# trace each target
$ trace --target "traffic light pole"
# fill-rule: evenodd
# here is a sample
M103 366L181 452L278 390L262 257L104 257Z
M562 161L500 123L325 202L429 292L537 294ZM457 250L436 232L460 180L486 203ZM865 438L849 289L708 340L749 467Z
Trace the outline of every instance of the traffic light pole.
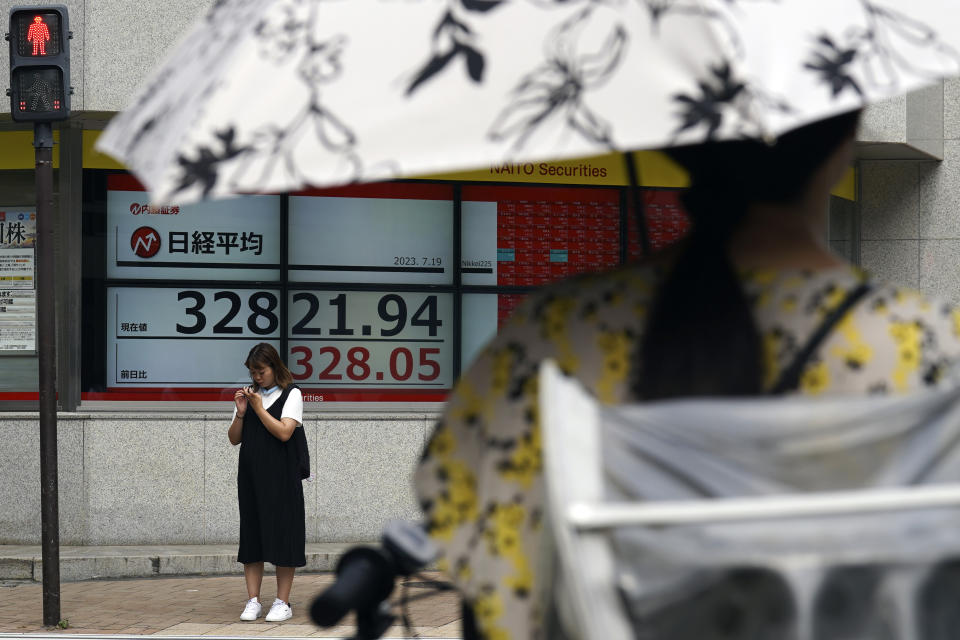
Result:
M37 199L36 206L36 338L39 372L39 419L43 622L48 627L59 625L61 617L59 546L56 360L56 329L54 249L53 174L53 121L64 121L70 118L70 48L69 11L65 4L51 4L38 6L19 5L9 8L9 28L6 39L9 43L11 117L14 122L32 122L34 126L35 167Z
M39 368L39 416L40 438L41 516L43 623L50 628L60 622L60 587L59 554L57 426L55 296L54 280L53 205L53 173L52 160L53 142L52 125L48 122L34 123L34 142L36 163L37 219L37 337Z

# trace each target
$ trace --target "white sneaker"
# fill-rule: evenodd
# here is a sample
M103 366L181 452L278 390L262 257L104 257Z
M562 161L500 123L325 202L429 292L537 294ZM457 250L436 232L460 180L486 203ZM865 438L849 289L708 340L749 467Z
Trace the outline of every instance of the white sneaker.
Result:
M289 604L279 599L275 599L274 603L265 618L266 621L271 622L279 622L287 620L292 617L292 609Z
M243 621L255 621L260 615L262 611L262 606L256 598L252 598L247 601L243 612L239 618Z

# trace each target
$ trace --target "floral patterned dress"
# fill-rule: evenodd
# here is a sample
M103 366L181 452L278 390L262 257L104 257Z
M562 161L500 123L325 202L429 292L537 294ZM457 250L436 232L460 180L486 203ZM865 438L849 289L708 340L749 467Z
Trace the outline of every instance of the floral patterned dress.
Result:
M579 277L531 294L456 384L416 473L416 486L432 537L444 551L440 564L472 603L479 630L490 640L541 638L536 565L542 518L541 444L537 405L537 366L548 357L579 380L604 404L630 401L631 358L662 273L654 267L632 266L607 274ZM934 384L960 357L960 310L896 286L873 283L869 293L839 321L803 369L798 392L806 395L907 393ZM740 274L763 339L765 385L771 387L828 313L868 277L856 268L846 266L816 271L751 271Z

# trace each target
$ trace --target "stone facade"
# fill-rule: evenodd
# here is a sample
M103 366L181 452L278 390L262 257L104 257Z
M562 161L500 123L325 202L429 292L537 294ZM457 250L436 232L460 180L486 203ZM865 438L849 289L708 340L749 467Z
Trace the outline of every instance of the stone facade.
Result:
M58 424L58 453L60 542L64 545L235 544L239 528L236 476L239 447L232 447L225 436L230 414L142 414L136 418L114 413L89 414L60 414ZM304 421L310 448L313 480L304 482L308 542L352 542L378 539L384 523L391 519L416 519L419 512L412 488L411 474L437 416L410 413L402 414L305 414ZM38 544L40 539L39 432L36 414L0 413L0 483L4 488L0 502L0 544Z
M960 80L950 80L924 91L925 109L911 114L905 105L897 109L886 103L868 111L860 138L875 138L884 135L906 145L906 130L911 128L910 119L927 119L926 135L936 131L939 122L942 132L940 141L929 138L923 144L935 155L907 160L888 150L886 158L865 158L860 161L860 253L862 266L883 279L903 284L954 303L960 303ZM912 128L923 131L924 126L917 124Z
M62 545L205 544L235 542L238 528L235 476L238 450L226 442L227 413L141 412L137 415L91 410L80 404L78 412L59 415L59 508ZM835 203L828 236L833 248L883 278L960 304L960 80L954 80L869 108L859 136L859 202ZM304 416L316 479L306 485L308 542L348 542L376 539L387 518L416 518L418 511L409 476L437 415L412 406L409 410L374 413L311 413ZM97 129L126 104L130 96L182 33L213 1L60 0L70 8L74 119L60 134L78 140L81 129ZM0 544L37 544L40 536L38 414L0 409ZM80 255L69 255L60 279L60 370L79 371L82 365L69 319L80 312L78 270ZM80 189L78 144L73 144L74 173L62 171L58 201L66 226ZM32 185L32 174L2 170L0 188L3 204L19 203ZM34 359L7 360L4 375L28 380L37 374ZM9 122L9 103L0 102L0 131L26 128ZM79 397L79 387L61 390L61 398ZM0 87L8 84L7 66L0 64ZM3 14L16 3L0 1ZM61 167L68 166L61 150Z

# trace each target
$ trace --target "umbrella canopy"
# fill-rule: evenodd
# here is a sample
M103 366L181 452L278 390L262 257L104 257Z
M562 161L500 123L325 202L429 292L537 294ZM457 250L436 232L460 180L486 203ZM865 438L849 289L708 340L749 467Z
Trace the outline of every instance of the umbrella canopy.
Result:
M181 202L247 192L278 192L305 187L416 176L432 172L596 155L607 151L665 147L717 139L755 137L770 140L792 128L960 73L960 14L951 0L610 0L465 0L402 2L395 0L218 0L100 138L99 149L122 161L146 184L156 201Z

